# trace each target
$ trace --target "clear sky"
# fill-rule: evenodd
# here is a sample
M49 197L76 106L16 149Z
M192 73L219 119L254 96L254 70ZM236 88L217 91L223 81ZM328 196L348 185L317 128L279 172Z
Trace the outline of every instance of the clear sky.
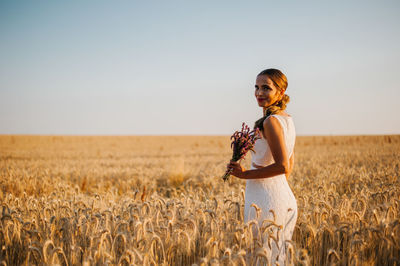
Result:
M151 135L217 134L229 135L241 127L243 121L251 125L263 114L254 97L254 84L256 75L265 68L277 68L287 75L289 83L287 94L292 98L287 110L294 118L298 135L396 134L400 134L400 1L113 1L2 1L0 3L0 134Z

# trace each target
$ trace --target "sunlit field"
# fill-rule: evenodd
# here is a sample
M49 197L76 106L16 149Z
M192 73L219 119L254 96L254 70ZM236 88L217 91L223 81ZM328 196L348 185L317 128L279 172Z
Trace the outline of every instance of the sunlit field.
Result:
M258 226L254 221L243 223L243 214L245 181L231 177L227 184L220 179L231 156L229 137L105 137L45 136L0 136L0 198L1 206L0 239L0 264L5 265L83 265L250 265L269 263L261 239L267 239L271 246L277 238L270 232L280 226L271 221L265 221L255 236L252 229ZM286 242L287 265L400 265L400 136L353 136L349 137L297 137L295 152L295 167L288 181L297 199L299 214L292 242ZM250 159L246 158L244 165L249 166Z

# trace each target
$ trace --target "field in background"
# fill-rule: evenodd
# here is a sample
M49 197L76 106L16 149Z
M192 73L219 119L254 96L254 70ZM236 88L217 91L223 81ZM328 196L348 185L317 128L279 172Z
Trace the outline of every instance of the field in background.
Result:
M86 137L64 136L0 136L0 195L1 211L0 234L0 260L8 265L18 265L23 263L73 265L87 264L188 265L240 265L266 261L266 251L261 244L261 236L274 246L273 229L279 227L271 221L259 230L263 235L252 235L255 223L243 223L243 200L245 181L233 178L226 184L220 179L231 156L229 137ZM295 152L295 167L288 181L297 199L299 214L293 240L286 244L288 264L307 265L400 265L400 136L340 136L334 137L297 137ZM250 165L248 157L243 165Z

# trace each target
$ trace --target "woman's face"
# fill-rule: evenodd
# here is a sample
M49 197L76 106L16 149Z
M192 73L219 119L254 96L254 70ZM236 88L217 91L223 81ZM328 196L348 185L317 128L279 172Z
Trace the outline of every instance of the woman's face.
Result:
M266 75L259 75L256 80L255 89L255 96L257 100L259 106L265 108L273 104L277 101L281 99L284 93L284 90L280 91L274 84L270 78Z

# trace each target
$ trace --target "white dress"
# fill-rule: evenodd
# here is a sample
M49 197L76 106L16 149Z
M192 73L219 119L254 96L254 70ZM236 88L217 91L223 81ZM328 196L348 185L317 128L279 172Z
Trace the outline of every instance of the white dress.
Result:
M275 226L269 227L274 230L273 234L277 241L276 242L265 233L262 238L264 248L266 248L269 261L273 266L277 261L281 266L285 265L286 247L287 247L286 240L291 240L297 218L297 203L293 193L288 184L285 174L281 174L276 176L258 179L249 179L246 183L244 217L245 222L253 220L257 220L260 229L265 219L274 220L274 215L270 210L275 211L275 223L284 227L281 229ZM254 148L255 153L252 152L252 163L261 166L271 165L274 161L270 148L266 139L262 138L256 141ZM271 115L277 118L282 127L287 150L289 158L293 153L295 142L295 129L292 117L279 115ZM256 208L250 205L255 204L259 209L258 218ZM272 223L266 221L264 226ZM271 248L269 248L268 241L270 241Z

